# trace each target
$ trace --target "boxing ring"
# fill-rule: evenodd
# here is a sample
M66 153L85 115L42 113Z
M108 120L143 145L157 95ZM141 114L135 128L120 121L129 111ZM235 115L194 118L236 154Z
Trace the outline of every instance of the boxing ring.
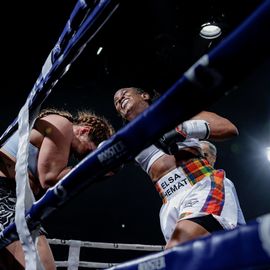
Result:
M270 38L268 34L270 27L270 0L262 3L238 28L229 35L208 54L203 56L146 111L115 134L98 149L89 155L76 166L60 181L53 188L49 189L41 199L35 202L26 213L25 218L30 231L34 231L40 223L60 206L79 193L83 188L96 181L102 176L111 170L116 168L137 155L142 149L148 146L163 133L210 106L224 95L226 91L251 73L253 69L261 63L265 57L269 57ZM114 266L108 269L181 269L214 269L243 269L247 267L270 267L270 213L232 231L214 233L210 236L201 238L176 247L170 250L163 251L132 261ZM39 108L57 82L67 71L70 65L79 55L94 35L114 12L118 6L117 1L102 1L88 9L86 2L79 1L75 8L67 25L57 44L52 51L43 67L42 72L28 98L30 116ZM18 238L15 224L13 223L0 233L0 248L3 248ZM15 120L0 138L1 144L17 129L19 119ZM83 18L83 22L73 26L72 22L77 22L77 18ZM179 104L179 100L191 100L192 106L188 102ZM159 125L155 125L155 119L159 119ZM248 55L248 64L245 62ZM77 255L79 244L77 243ZM166 114L166 119L162 116Z

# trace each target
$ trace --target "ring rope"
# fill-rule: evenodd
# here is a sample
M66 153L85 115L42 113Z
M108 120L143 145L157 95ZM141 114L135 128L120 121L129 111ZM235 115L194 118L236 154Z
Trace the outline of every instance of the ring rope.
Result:
M79 0L74 9L58 41L48 56L42 68L41 73L35 83L27 99L29 100L29 114L44 102L50 93L52 89L63 75L68 71L71 65L83 51L87 44L97 33L117 9L119 5L116 0L105 0L95 1L97 5L91 6L94 9L90 12L90 8L85 1L81 1ZM15 132L18 126L18 116L0 137L0 146Z
M87 248L108 249L127 250L146 251L155 252L164 250L164 246L156 245L129 244L124 243L115 243L93 242L86 241L70 240L59 239L53 238L55 239L47 239L50 245L56 245L69 246L69 250L68 261L55 261L57 267L74 267L71 269L78 269L78 267L95 268L106 268L118 265L120 263L112 263L90 262L80 261L80 250L82 247Z
M215 85L213 81L209 87L201 82L199 86L191 82L187 77L183 76L158 100L145 112L119 131L110 139L98 149L90 154L82 161L54 187L48 190L44 196L31 207L27 214L29 225L34 225L37 220L42 220L93 180L126 161L128 157L133 157L140 151L169 128L199 112L206 107L211 104L224 94L227 88ZM243 76L234 76L241 69L247 73L259 63L258 60L263 60L269 53L270 40L265 35L269 27L270 19L269 15L270 7L270 0L266 0L253 15L220 45L216 46L213 52L209 52L209 67L214 71L224 74L225 87L231 86ZM14 233L14 225L12 224L1 233L1 238L10 239ZM249 60L254 62L248 68L239 61L245 58L247 53L246 48L250 51ZM179 100L194 100L193 106L184 103L179 108ZM198 65L197 67L192 67L196 76L202 71L202 66ZM213 74L206 68L207 75L212 76ZM156 125L155 119L159 119L159 125ZM234 61L237 54L237 62ZM232 46L238 42L237 46ZM252 32L252 38L249 37ZM199 104L195 104L197 100ZM167 117L164 117L165 112Z
M108 269L109 270L164 269L207 270L247 269L269 269L270 265L270 255L264 248L265 245L270 246L270 213L252 221L233 230L213 232L211 235L201 237L170 249L116 265ZM267 238L265 239L259 234L264 226L267 231Z
M111 263L93 262L81 261L78 263L78 267L87 268L93 268L97 269L106 268L112 267L118 265L117 263ZM68 261L55 261L56 267L69 267L70 265Z
M114 0L107 0L101 1L95 5L91 13L89 13L90 9L84 1L78 1L57 43L52 50L42 68L42 71L28 97L24 106L26 111L29 107L29 121L33 120L35 114L40 107L43 101L47 98L53 87L58 81L68 70L70 66L80 54L83 50L88 42L92 39L110 17L114 13L118 6ZM0 138L1 146L18 127L19 117L17 117ZM10 241L5 241L5 246L14 240ZM12 238L16 240L15 232ZM38 223L39 222L35 222L35 228ZM31 110L32 114L30 117L30 111ZM26 211L22 211L23 214Z
M116 243L95 242L84 241L80 241L81 247L93 248L108 249L130 250L134 250L153 251L159 251L164 250L164 246L158 245L150 245L136 244ZM48 239L49 244L58 245L66 245L70 246L71 245L73 240L69 240L57 239L53 238L55 239Z
M20 111L17 122L20 138L19 138L15 177L16 181L16 192L15 223L17 230L18 237L22 245L25 257L25 268L30 270L33 269L43 269L42 265L40 261L36 246L37 234L34 230L30 233L27 223L25 215L26 210L30 209L35 200L28 182L27 172L28 156L27 152L31 127L41 105L40 103L32 112L31 118L29 118L29 108L34 96L37 92L39 86L41 86L42 91L44 91L44 85L39 77L24 105ZM62 76L67 72L71 64L78 56L82 50L80 49L72 55L72 61L67 65L63 60L62 54L64 55L67 48L73 49L74 45L69 46L69 40L76 34L76 30L80 31L81 24L80 21L84 22L87 13L88 15L90 10L85 1L79 1L75 7L73 12L70 17L56 45L51 52L42 68L41 77L46 81L47 77L55 75L55 65L59 59L65 65L61 75ZM95 32L96 33L106 21L106 19ZM70 251L75 252L76 248L71 248ZM71 258L75 258L77 256L71 256ZM95 9L91 12L94 13Z
M261 216L257 219L235 229L236 230L215 232L208 236L194 240L186 244L184 248L177 246L170 250L160 252L122 263L106 263L94 262L78 261L77 267L94 268L110 268L107 270L121 270L150 269L154 266L161 267L156 269L180 269L205 270L219 270L240 268L252 266L254 270L263 266L270 266L270 254L268 248L270 245L270 214ZM72 245L73 240L49 239L49 244ZM70 267L70 261L56 261L56 267ZM80 241L81 246L88 247L88 242ZM104 243L106 247L110 247L111 243ZM223 254L222 261L218 254ZM100 247L94 246L90 242L90 247ZM219 258L218 264L216 258ZM248 241L249 245L245 245Z

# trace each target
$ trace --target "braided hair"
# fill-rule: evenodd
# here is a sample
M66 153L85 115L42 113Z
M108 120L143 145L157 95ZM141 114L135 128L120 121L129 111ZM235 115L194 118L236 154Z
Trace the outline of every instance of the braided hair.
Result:
M43 109L39 114L37 118L39 119L51 114L54 114L62 116L66 118L73 123L74 121L73 122L73 117L71 113L67 111L63 110L59 110L54 108L45 108L47 109Z
M91 127L91 131L89 134L89 139L94 142L97 147L102 141L106 140L110 137L115 133L115 131L113 127L106 118L93 112L89 111L79 111L78 110L77 115L74 119L74 124L81 125L85 125Z
M62 116L66 118L71 122L76 125L83 126L87 126L91 127L91 131L89 134L89 139L97 146L103 141L108 139L110 137L115 133L115 131L113 127L105 117L97 114L91 111L83 110L85 111L78 111L76 116L74 116L69 112L64 110L60 110L52 108L46 108L41 111L38 117L38 119L46 116L52 114L56 114Z

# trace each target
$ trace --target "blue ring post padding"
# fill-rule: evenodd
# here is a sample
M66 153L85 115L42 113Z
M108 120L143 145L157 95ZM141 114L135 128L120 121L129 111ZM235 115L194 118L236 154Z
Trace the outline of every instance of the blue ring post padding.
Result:
M249 267L255 267L255 269L262 269L261 267L270 266L270 255L265 252L259 235L259 229L260 223L257 221L253 221L245 225L230 231L222 231L213 233L209 236L200 238L161 252L117 265L107 269L114 270L133 270L156 269L162 269L177 270L181 269L188 270L221 270L252 269Z
M148 109L133 121L119 131L110 139L98 149L83 160L74 169L52 188L48 190L44 196L31 207L27 214L30 229L35 226L59 206L71 197L79 192L84 186L89 184L105 173L119 166L129 158L133 157L145 147L159 137L162 133L175 126L180 122L185 120L204 109L223 95L226 89L220 85L212 84L208 85L208 81L205 86L191 82L183 75L165 94ZM267 50L259 49L256 55L251 51L249 59L260 58L264 55L269 54L269 38L260 32L256 38L247 39L248 30L252 31L253 24L251 23L246 26L251 29L243 28L239 34L241 38L246 37L246 42L250 43L265 42L267 46L261 46ZM261 27L266 30L269 29L270 16L268 16L270 9L270 0L268 0L259 8L252 20L259 20L260 24L255 27ZM235 52L231 44L237 42L238 36L233 34L234 38L227 42L225 48L222 44L216 47L215 54L211 54L211 61L215 62L215 55L222 55L223 50L229 55L234 53L238 54L245 53L238 45ZM11 238L16 236L15 226L12 224L0 234L0 249ZM230 67L223 70L226 76L222 82L229 80L230 74ZM204 70L199 66L193 69L199 73ZM234 64L234 59L231 58L230 66ZM217 67L223 64L216 61ZM210 74L212 70L205 70ZM255 66L251 66L250 69L255 68ZM247 44L242 44L242 46L247 46ZM211 69L215 68L212 64Z
M89 11L89 7L87 7L79 0L72 13L69 20L64 29L57 43L50 53L52 64L46 75L42 73L39 76L34 86L27 99L29 100L29 111L30 115L43 103L50 93L52 89L58 81L67 71L66 67L73 63L82 52L86 45L95 35L115 11L119 5L116 0L104 0L94 6L90 14ZM18 118L16 118L9 126L0 138L0 146L17 130L18 124Z

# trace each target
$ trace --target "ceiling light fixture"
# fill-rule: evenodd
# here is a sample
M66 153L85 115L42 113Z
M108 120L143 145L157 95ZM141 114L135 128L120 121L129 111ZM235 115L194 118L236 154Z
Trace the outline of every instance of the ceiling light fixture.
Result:
M220 36L222 32L221 29L216 23L212 22L207 22L209 23L203 23L205 24L201 25L200 36L206 39L214 39Z
M103 49L103 47L99 47L96 54L99 55Z

